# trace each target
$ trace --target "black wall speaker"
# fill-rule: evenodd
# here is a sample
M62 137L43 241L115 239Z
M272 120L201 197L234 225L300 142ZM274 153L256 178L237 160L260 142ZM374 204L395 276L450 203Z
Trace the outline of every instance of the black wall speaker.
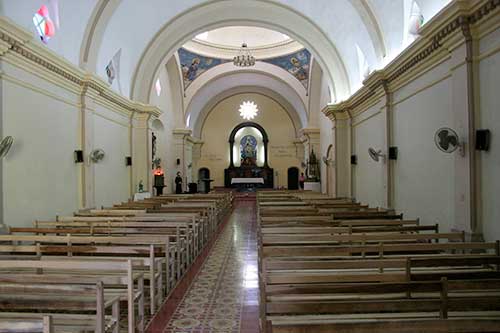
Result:
M126 156L125 158L125 162L126 166L131 166L132 164L132 157L130 156Z
M476 150L488 151L489 149L490 143L490 139L491 133L490 135L490 130L486 129L480 129L476 131Z
M353 165L357 165L357 156L355 155L351 155L351 164Z
M392 160L397 160L398 154L398 148L396 147L389 147L389 159Z
M81 150L75 150L74 153L74 157L75 163L83 163L84 159L83 158L83 151Z
M181 159L177 158L176 163L178 165L180 165L180 160Z

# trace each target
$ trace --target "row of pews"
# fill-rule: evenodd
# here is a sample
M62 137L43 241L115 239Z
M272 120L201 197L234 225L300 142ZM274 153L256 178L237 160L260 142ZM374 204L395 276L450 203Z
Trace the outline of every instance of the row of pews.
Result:
M440 232L438 225L421 225L418 220L409 220L391 210L371 208L346 198L331 198L324 195L305 192L258 192L257 198L259 221L259 268L261 329L263 333L381 332L385 333L408 332L500 332L500 242L471 242L466 240L464 233Z
M0 235L0 332L123 332L144 332L147 324L215 234L220 224L232 208L233 197L231 192L199 195L167 195L136 202L127 202L99 209L82 210L71 216L58 216L50 221L35 221L32 227L11 227L8 235Z

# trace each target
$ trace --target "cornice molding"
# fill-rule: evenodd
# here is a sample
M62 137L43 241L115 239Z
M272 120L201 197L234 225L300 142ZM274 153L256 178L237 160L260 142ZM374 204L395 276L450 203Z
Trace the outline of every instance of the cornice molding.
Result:
M135 102L113 91L107 83L95 75L81 69L56 54L48 48L38 43L33 39L32 35L23 28L19 26L6 17L0 17L0 57L10 54L28 61L41 69L48 71L66 81L68 85L75 84L80 86L82 94L95 95L90 91L94 92L96 97L101 98L121 109L127 113L137 112L150 114L151 116L158 117L162 114L161 110L155 106Z
M390 93L396 85L400 86L405 82L413 80L418 73L425 69L424 65L432 66L432 62L428 61L435 56L445 57L447 52L439 52L450 43L456 43L456 39L460 37L460 43L465 43L467 38L472 38L469 32L472 27L482 21L485 17L489 16L500 8L500 0L481 0L477 1L461 0L455 0L423 27L420 37L383 69L371 73L367 79L363 82L363 86L348 99L339 103L327 105L321 112L331 120L347 119L361 111L356 109L369 100Z

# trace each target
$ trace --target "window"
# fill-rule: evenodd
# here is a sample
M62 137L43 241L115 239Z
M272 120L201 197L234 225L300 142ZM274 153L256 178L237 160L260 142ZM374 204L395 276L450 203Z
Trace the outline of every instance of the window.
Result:
M157 96L160 96L162 88L161 85L159 77L156 81L155 86L155 88Z
M239 112L241 117L246 120L249 120L254 119L258 112L258 108L256 104L252 101L245 101L240 105Z
M34 14L33 19L34 24L38 34L42 42L46 44L49 40L51 38L55 35L55 26L53 21L51 20L47 6L42 5L38 11Z

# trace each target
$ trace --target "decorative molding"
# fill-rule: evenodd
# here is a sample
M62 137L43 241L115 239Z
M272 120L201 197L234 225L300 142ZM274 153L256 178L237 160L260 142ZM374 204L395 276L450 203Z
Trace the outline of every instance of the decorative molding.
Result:
M359 110L359 106L370 99L377 97L379 93L387 93L392 91L396 85L401 86L405 82L409 82L425 70L422 66L430 66L434 64L428 60L439 52L452 40L452 36L461 36L460 45L466 42L463 32L469 31L472 25L477 24L486 17L490 15L500 7L500 0L481 0L476 2L462 1L455 1L445 8L440 15L435 17L423 27L421 36L411 45L382 70L375 71L363 82L363 86L347 100L336 104L327 105L321 112L333 121L341 115L351 112L350 116L366 110ZM445 57L447 53L443 52L438 57Z
M160 109L154 106L144 104L132 101L125 97L113 91L107 83L95 75L80 69L56 54L46 47L38 43L33 39L32 35L23 28L18 26L6 17L0 17L0 58L10 54L28 61L33 64L50 72L67 82L78 85L82 88L82 93L88 93L92 90L99 96L118 107L128 112L148 113L155 117L159 117L162 113Z

